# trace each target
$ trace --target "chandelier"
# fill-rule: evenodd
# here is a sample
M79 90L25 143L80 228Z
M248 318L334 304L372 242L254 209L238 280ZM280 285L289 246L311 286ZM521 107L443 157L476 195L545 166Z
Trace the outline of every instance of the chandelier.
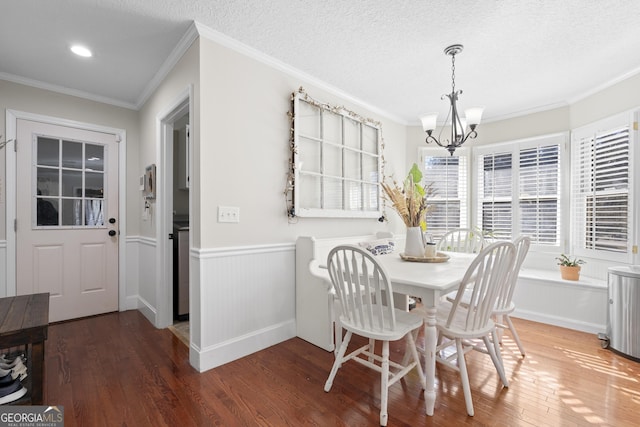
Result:
M451 56L452 66L452 89L450 94L442 95L441 99L449 98L450 104L449 112L445 122L451 118L450 128L451 132L451 138L443 143L437 138L431 135L436 128L438 113L429 113L424 115L420 118L424 130L427 134L426 143L434 142L440 146L446 148L452 156L454 151L461 146L468 139L473 139L477 137L476 127L480 122L483 111L483 107L473 107L466 110L464 119L459 117L457 105L458 97L463 90L455 91L455 56L463 50L463 45L459 44L454 44L444 49L444 53ZM467 124L469 128L467 133Z

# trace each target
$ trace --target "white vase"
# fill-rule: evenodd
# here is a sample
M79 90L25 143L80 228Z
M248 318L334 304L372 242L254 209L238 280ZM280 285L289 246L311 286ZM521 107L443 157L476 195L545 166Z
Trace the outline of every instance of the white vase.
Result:
M425 249L422 231L420 227L408 227L406 233L404 256L419 257L424 257Z

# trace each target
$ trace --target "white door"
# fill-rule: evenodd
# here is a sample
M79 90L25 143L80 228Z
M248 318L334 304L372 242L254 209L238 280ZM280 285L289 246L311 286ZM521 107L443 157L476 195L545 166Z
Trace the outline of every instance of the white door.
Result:
M16 268L17 295L45 292L50 292L50 322L116 311L118 307L118 150L115 135L19 119L17 123Z

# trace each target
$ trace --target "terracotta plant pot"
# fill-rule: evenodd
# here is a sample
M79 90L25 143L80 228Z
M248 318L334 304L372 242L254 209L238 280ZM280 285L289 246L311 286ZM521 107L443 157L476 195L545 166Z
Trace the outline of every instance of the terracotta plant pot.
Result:
M560 269L562 279L567 280L579 281L580 270L582 268L579 266L562 266L561 264Z

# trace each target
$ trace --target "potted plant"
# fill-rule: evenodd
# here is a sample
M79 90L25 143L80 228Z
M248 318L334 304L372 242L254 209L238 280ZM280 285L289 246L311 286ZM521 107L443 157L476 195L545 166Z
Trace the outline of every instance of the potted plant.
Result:
M562 254L556 258L560 267L561 277L566 280L572 280L576 281L579 280L580 270L581 269L580 265L585 263L585 261L581 259L575 258L571 259L568 255Z

